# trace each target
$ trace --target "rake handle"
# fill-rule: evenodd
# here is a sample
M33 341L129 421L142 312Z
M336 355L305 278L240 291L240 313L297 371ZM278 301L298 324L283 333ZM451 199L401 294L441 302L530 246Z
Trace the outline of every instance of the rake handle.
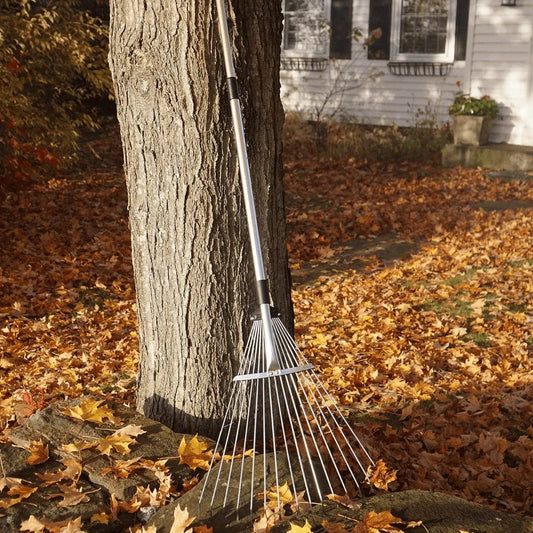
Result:
M254 268L264 336L265 354L267 361L267 367L269 371L278 370L280 365L277 357L270 312L270 295L265 274L254 199L251 176L247 151L237 79L234 65L225 5L223 0L216 0L219 30L227 81L228 92L238 158L240 175L243 191Z

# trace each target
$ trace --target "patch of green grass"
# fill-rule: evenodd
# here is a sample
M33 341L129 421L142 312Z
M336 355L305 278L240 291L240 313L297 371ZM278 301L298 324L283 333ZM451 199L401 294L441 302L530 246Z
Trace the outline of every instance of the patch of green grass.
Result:
M470 303L459 298L453 301L433 300L427 300L422 306L423 309L427 311L431 311L439 315L443 314L468 318L472 315L473 311Z
M511 268L528 268L532 266L533 266L533 258L528 258L530 259L522 259L512 260L507 263Z
M490 347L492 344L487 333L470 333L462 338L466 341L472 341L480 347Z
M443 284L454 287L462 284L470 282L476 274L478 269L474 268L468 268L463 274L449 278L443 281Z

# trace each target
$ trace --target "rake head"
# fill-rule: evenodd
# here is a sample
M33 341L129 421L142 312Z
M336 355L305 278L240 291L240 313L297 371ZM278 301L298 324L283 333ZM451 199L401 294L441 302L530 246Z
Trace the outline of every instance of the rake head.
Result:
M222 457L220 464L208 472L200 499L201 506L209 500L210 507L223 508L231 504L238 513L252 512L260 507L281 513L284 506L291 505L294 511L305 505L321 502L330 494L355 496L361 489L361 484L368 481L368 467L375 463L313 370L313 366L305 359L278 316L274 316L271 321L278 366L276 370L269 370L263 351L264 341L262 319L254 320L239 373L234 379L230 400L215 449Z

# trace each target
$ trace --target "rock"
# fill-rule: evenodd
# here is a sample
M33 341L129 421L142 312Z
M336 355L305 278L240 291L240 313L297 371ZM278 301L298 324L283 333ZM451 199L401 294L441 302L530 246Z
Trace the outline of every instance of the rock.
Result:
M185 435L175 433L165 426L146 417L130 408L120 405L109 405L116 417L122 421L122 425L114 425L110 423L97 424L74 419L64 414L66 408L81 403L79 399L55 403L30 417L25 424L12 430L9 435L11 441L18 445L27 447L31 441L41 440L49 444L51 454L56 457L68 455L83 460L85 473L93 484L104 488L119 499L129 499L135 492L137 486L150 486L158 482L152 470L138 470L126 479L115 479L112 474L103 475L101 471L115 461L140 457L151 460L157 460L164 457L176 456L180 442ZM69 453L61 450L62 446L81 440L89 442L108 436L121 427L128 425L139 425L145 433L135 438L138 442L126 457L113 450L108 457L93 450L85 450L81 452ZM185 465L180 465L174 468L174 475L183 480L193 476L193 471Z
M496 511L481 505L469 502L454 496L437 492L433 493L419 490L380 494L360 501L362 506L355 510L339 506L331 502L313 508L309 511L273 527L270 533L284 533L290 529L290 522L301 526L307 520L312 527L319 526L325 521L345 523L348 530L353 528L357 520L362 520L370 511L379 512L388 511L405 522L416 522L421 521L423 525L407 530L413 533L458 533L462 531L470 533L533 533L533 519Z
M32 515L46 518L52 521L58 521L81 516L83 520L88 520L106 506L107 494L82 479L77 483L77 489L87 494L88 502L79 503L73 507L64 507L57 505L63 500L58 497L52 497L60 492L56 485L40 488L29 497L10 507L0 508L0 531L4 533L19 532L21 522L28 519ZM63 464L50 460L40 465L33 466L26 464L25 460L29 457L29 452L12 446L2 445L0 449L0 461L3 467L6 477L24 479L24 487L39 487L41 483L38 474L53 473L64 468ZM6 502L11 498L16 498L16 494L11 496L4 493L2 497Z
M258 496L264 489L263 456L266 460L266 486L270 487L290 479L290 473L287 463L278 459L277 466L277 478L273 453L265 456L256 455L255 478L253 485L253 501L251 480L252 468L252 458L236 459L233 467L235 472L240 472L244 460L242 483L240 481L240 475L231 476L230 487L225 482L229 466L227 462L221 462L212 471L205 484L205 480L199 484L180 498L158 511L148 523L148 525L155 525L158 533L170 532L174 518L174 511L178 505L183 509L187 509L190 516L196 517L192 526L207 524L216 532L239 533L252 532L253 523L259 516L259 510L263 505L263 500ZM303 490L301 475L295 479L297 490ZM218 482L217 481L220 468L225 468ZM205 486L205 494L200 506L199 501ZM215 494L214 503L210 504L213 494ZM214 487L218 483L216 493ZM295 476L298 470L294 468Z

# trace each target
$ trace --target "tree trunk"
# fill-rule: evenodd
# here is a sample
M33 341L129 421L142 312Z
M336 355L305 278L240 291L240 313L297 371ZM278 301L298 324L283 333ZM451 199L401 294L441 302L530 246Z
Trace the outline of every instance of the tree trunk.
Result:
M176 430L213 435L218 433L232 378L238 366L250 324L249 316L256 308L255 286L234 142L213 1L207 0L111 0L110 55L125 162L139 326L140 356L137 398L138 410ZM279 58L282 21L280 0L233 0L228 10L236 53L236 61L264 258L275 305L291 328L292 312L286 251L281 159L281 136L283 113L279 95Z

